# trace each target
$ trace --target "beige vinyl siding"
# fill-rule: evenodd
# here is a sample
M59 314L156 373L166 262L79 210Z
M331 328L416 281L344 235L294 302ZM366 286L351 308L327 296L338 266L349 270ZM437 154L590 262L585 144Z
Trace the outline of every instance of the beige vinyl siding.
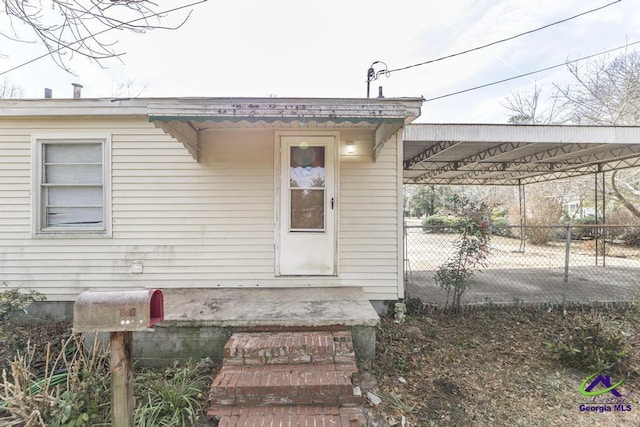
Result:
M399 252L402 242L398 241L399 231L399 197L401 197L397 176L398 164L397 147L397 134L383 147L375 163L372 158L351 163L343 154L340 173L341 178L340 235L339 254L342 283L346 285L362 286L370 299L395 299L401 296L402 273L399 269ZM340 139L351 140L354 136L343 131Z
M338 216L338 277L284 278L275 276L275 240L274 129L250 130L207 131L202 134L201 162L197 163L182 144L147 122L147 117L127 118L62 119L28 120L0 118L0 283L5 282L10 286L36 289L46 293L50 300L73 300L80 292L90 289L124 289L134 287L206 287L241 286L245 287L352 286L363 286L370 299L396 299L403 275L399 270L399 205L397 136L386 144L375 163L371 155L371 134L361 131L342 131L340 140L359 139L359 147L369 147L369 152L359 152L356 161L341 154ZM31 237L31 200L31 134L84 134L111 134L112 238ZM143 274L131 274L133 261L142 261Z

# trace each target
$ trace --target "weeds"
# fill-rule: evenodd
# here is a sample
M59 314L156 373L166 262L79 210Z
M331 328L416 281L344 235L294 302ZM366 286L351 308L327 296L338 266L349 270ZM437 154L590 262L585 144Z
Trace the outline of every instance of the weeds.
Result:
M163 371L147 370L140 372L135 383L135 393L141 401L134 412L135 425L140 427L173 426L193 425L204 412L201 403L203 399L202 391L206 389L211 380L211 367L209 362L202 361L198 363L189 363L183 366L175 366L171 368L167 368Z
M51 350L51 343L47 345L46 354L43 367L35 358L36 349L28 345L24 353L18 353L10 366L10 373L3 369L0 390L0 422L5 422L9 425L50 426L59 426L72 427L90 424L94 425L108 422L110 418L110 406L105 402L109 402L109 384L110 378L106 353L98 341L94 341L93 346L88 348L80 335L72 335L63 343L60 351L55 355Z
M82 336L73 334L63 343L60 351L54 353L48 343L43 363L36 357L36 349L28 344L25 351L17 353L8 371L3 370L0 386L0 425L7 426L69 427L111 425L111 397L108 352L96 338L91 346L86 345ZM134 412L135 426L181 426L194 425L203 414L202 402L206 400L205 392L211 380L212 363L203 361L160 370L143 370L137 373L134 383L134 391L138 404Z
M384 393L384 397L391 407L398 411L400 414L404 414L406 415L415 412L417 405L416 403L412 404L404 400L403 398L392 392Z

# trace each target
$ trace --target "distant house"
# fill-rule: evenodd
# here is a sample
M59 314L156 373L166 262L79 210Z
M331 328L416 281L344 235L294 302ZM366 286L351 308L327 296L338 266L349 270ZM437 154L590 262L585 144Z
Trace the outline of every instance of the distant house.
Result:
M581 218L595 217L596 212L594 206L585 206L578 200L573 199L564 203L564 213L571 218Z
M391 99L169 98L165 99L78 99L0 100L0 281L11 288L31 288L45 293L49 302L68 306L84 290L125 290L133 287L176 288L232 288L361 287L371 302L403 298L403 264L402 129L420 114L421 99Z

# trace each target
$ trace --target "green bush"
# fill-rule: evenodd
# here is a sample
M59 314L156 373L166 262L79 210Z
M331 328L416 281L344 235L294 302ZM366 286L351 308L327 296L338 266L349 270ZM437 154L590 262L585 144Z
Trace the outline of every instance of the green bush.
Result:
M491 229L491 234L500 236L509 237L514 237L513 231L511 226L507 218L501 217L492 218Z
M621 369L620 365L627 356L626 341L624 334L616 325L605 324L597 313L578 314L572 320L565 320L562 332L556 342L546 344L551 352L555 354L564 366L575 368L587 372L597 372L603 369L615 366Z
M417 297L411 297L406 300L406 304L407 314L412 315L416 315L421 314L424 308L424 305L421 299Z
M571 238L574 240L590 240L602 237L601 235L602 229L601 227L596 227L596 222L595 217L589 216L591 217L578 218L572 221L573 226L571 230ZM564 234L563 232L563 237L567 237ZM592 227L588 226L590 225L595 225Z
M424 232L454 233L458 231L459 228L465 224L465 219L459 216L447 215L432 215L423 219L421 224Z
M484 203L473 202L466 198L454 195L451 199L458 218L462 221L461 226L457 228L458 236L454 243L454 251L449 258L439 265L434 276L434 280L441 288L447 292L447 300L445 304L455 313L461 313L461 298L468 285L468 280L476 270L486 266L486 259L490 252L489 243L491 239L491 208ZM453 298L449 306L449 297Z
M34 302L47 300L46 298L42 293L32 290L24 292L17 288L0 292L0 321L5 321L13 317L27 313L26 308L28 306ZM1 284L6 287L6 283Z

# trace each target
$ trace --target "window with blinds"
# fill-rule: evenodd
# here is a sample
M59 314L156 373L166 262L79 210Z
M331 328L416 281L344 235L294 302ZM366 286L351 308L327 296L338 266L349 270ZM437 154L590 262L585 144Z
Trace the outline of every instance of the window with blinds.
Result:
M37 168L37 197L35 209L37 213L36 233L59 232L107 232L107 182L105 182L110 174L105 173L108 162L105 162L107 150L107 138L103 139L61 140L36 139L35 149L38 157Z

